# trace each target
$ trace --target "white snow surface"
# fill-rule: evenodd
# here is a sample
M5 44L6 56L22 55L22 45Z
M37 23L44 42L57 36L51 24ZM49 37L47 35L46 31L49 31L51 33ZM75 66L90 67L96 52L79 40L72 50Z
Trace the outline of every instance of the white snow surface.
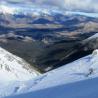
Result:
M33 79L26 81L16 81L8 83L2 84L0 87L0 94L1 98L98 98L98 63L98 50L95 50L92 54L75 61L52 71L48 72Z
M8 52L0 47L0 82L1 84L5 82L14 81L21 81L28 80L37 76L38 74L38 72L31 68L29 64L27 62L20 58Z

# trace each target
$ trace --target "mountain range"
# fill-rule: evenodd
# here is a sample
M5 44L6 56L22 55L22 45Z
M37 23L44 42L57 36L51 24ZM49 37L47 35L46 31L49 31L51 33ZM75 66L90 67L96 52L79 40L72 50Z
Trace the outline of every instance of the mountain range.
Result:
M35 1L36 0L32 0L35 2L30 4L31 0L28 0L28 2L17 1L9 0L1 0L0 5L0 98L98 98L97 92L98 88L97 81L98 83L98 14L96 13L80 12L70 11L56 6L46 5L37 5Z
M76 12L66 11L67 10L56 8L58 7L42 6L40 9L40 6L36 5L31 6L20 4L12 5L14 4L1 4L0 9L1 7L0 14L0 46L12 53L24 59L38 70L41 72L46 72L68 63L84 56L92 52L95 48L90 49L88 48L85 52L84 43L83 39L84 40L98 32L98 18L93 15L89 13ZM90 47L88 46L86 45L86 47ZM81 50L81 55L80 53Z

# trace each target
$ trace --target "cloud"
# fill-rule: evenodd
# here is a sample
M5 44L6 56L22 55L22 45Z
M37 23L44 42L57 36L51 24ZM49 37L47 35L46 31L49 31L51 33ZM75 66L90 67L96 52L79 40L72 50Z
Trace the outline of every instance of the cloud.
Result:
M83 11L81 10L85 11L96 12L98 12L98 0L62 0L64 1L63 6L68 9L73 10L80 10Z
M3 1L9 2L7 1L14 2L21 2L24 3L22 2L29 3L31 4L32 2L34 4L35 3L41 5L45 4L46 5L52 5L67 9L67 10L80 11L96 12L98 12L98 0L0 0Z
M46 4L50 5L48 4L57 6L62 7L68 10L72 10L77 11L77 10L82 11L97 12L98 12L98 0L31 0L35 2L35 3L42 4Z

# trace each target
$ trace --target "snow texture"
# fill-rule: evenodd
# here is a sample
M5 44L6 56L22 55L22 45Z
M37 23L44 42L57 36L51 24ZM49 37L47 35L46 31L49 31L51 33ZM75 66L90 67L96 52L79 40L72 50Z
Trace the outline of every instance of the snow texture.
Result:
M1 48L0 49L0 83L4 82L13 81L22 81L31 79L37 76L38 76L39 73L32 68L30 66L27 62L20 58L12 54Z
M98 92L97 94L98 88L98 50L95 50L92 54L75 61L52 71L48 72L33 79L26 81L17 81L8 83L1 86L2 87L6 89L0 89L1 97L6 98L98 98Z

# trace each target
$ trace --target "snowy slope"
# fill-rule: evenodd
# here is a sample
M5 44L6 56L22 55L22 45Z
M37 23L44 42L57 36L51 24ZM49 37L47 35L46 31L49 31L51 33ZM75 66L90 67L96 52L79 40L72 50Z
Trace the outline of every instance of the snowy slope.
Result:
M82 58L78 60L64 66L37 77L37 78L28 81L22 82L14 82L8 83L2 86L1 88L6 88L4 89L0 89L0 96L6 98L98 98L98 93L97 95L98 87L98 50L95 50L92 54ZM9 96L10 97L5 97L5 96Z
M89 41L89 40L98 38L98 33L94 34L94 35L90 37L85 40L84 41L84 42Z
M73 11L66 11L66 15L81 15L85 16L90 17L98 18L98 13L89 13L85 12Z
M12 81L17 81L15 80L19 81L28 80L37 76L39 73L32 68L31 68L29 64L27 63L22 59L12 54L1 48L0 49L0 84L1 82Z

